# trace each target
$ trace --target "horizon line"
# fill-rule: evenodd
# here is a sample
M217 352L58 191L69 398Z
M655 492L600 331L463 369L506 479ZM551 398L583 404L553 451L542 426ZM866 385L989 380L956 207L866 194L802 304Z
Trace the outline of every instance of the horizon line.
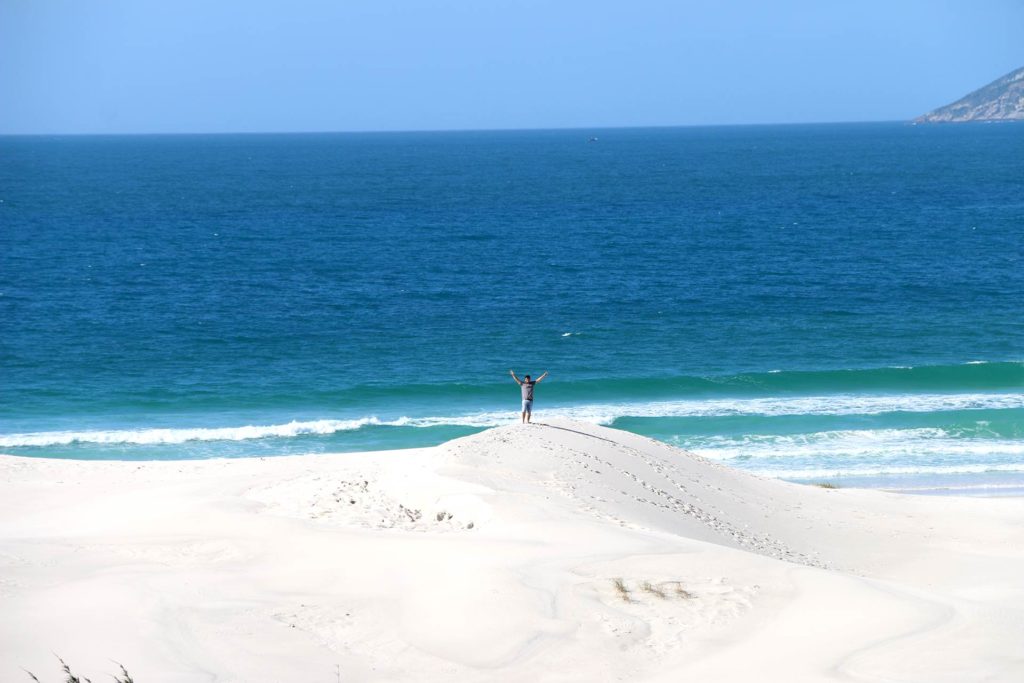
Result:
M313 130L202 131L88 132L0 132L0 137L108 137L248 135L353 135L435 133L480 133L630 130L693 128L727 128L808 126L899 123L914 126L914 119L870 119L865 120L784 122L722 123L576 126L558 126L511 128L431 128L389 129Z

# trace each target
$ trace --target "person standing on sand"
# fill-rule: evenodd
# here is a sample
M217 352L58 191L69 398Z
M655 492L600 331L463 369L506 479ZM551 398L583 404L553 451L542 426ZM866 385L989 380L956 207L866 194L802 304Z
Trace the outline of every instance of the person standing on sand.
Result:
M532 415L532 407L534 396L534 385L543 380L548 374L547 370L535 380L531 380L531 376L527 373L522 381L517 377L513 370L509 371L515 382L520 385L522 398L522 423L529 423Z

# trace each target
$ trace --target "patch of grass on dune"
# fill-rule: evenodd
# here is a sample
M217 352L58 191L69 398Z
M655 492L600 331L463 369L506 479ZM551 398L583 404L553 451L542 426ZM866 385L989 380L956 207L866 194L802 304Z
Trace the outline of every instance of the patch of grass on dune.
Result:
M629 603L633 602L630 592L622 578L615 578L613 581L614 588L621 599L625 602Z
M83 676L79 676L72 672L71 668L61 657L57 656L59 662L64 676L64 683L92 683L91 679ZM110 674L115 683L135 683L133 678L122 664L114 662L120 670L120 674ZM26 674L37 683L42 683L39 678L29 671L25 670Z
M642 590L655 596L661 599L666 599L667 597L666 593L661 587L653 585L650 581L644 581L642 585Z

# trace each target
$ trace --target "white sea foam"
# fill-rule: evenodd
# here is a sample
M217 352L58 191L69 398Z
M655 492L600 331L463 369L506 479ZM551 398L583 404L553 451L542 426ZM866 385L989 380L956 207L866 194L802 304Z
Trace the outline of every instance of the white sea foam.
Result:
M883 466L864 468L817 468L778 470L747 470L764 477L802 480L823 479L854 476L867 477L874 477L894 475L939 475L978 474L991 472L1008 473L1024 473L1024 463L1010 463L1008 464L979 464L920 466Z
M979 409L1003 409L1024 408L1024 393L977 393L971 394L841 395L786 397L694 399L636 403L613 403L545 408L541 404L535 416L540 419L559 417L606 425L625 417L696 417L876 414L890 412L928 412ZM0 448L56 446L78 443L114 444L173 444L194 441L232 441L317 434L325 435L370 426L384 426L424 428L446 426L484 428L508 424L518 413L514 409L450 416L402 417L390 420L367 417L357 419L298 421L281 424L207 428L159 428L155 429L41 432L0 435Z
M290 437L314 434L324 435L338 432L355 430L368 425L381 423L375 417L351 420L321 420L301 422L295 421L277 425L251 425L236 427L210 428L160 428L133 430L63 431L0 435L0 447L63 446L77 443L154 445L165 444L177 444L193 441L236 441L274 437Z
M982 483L984 484L954 485L936 484L928 486L898 486L886 487L890 490L895 490L903 492L929 492L952 491L969 492L973 491L977 492L996 491L1016 491L1024 489L1024 484L1020 483L1008 483L1004 484L992 483Z
M838 395L794 397L699 399L637 403L614 403L564 407L538 408L538 417L559 417L600 424L608 424L622 417L695 417L876 414L891 412L928 412L962 410L1024 408L1024 393L977 393L970 394ZM476 427L489 427L507 423L514 410L483 412L460 416L407 418L387 423L415 427L429 427L441 425L460 425Z
M974 459L1000 457L1024 458L1024 441L1019 440L957 437L957 432L936 428L912 429L841 430L792 435L701 436L675 439L675 443L685 449L707 458L718 460L762 458L824 458L863 459L894 458L924 460L944 458L970 458Z

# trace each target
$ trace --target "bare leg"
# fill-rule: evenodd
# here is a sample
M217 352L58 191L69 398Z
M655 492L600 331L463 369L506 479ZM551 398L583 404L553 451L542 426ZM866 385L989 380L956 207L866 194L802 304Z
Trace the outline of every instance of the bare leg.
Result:
M522 417L522 423L524 423L524 425L527 421L527 414L524 410L522 413L521 419Z

